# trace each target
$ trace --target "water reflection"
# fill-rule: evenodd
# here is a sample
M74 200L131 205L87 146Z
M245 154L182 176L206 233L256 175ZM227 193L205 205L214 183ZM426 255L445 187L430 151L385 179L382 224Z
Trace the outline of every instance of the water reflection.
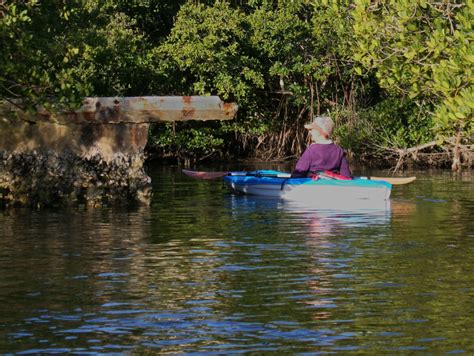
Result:
M142 209L121 209L43 211L13 210L2 212L0 219L0 353L203 353L207 354L250 353L396 353L420 349L428 352L473 351L470 339L458 330L471 330L474 320L469 301L473 295L473 241L472 202L467 194L471 188L461 185L458 197L422 192L411 187L395 192L395 198L385 206L346 207L310 207L268 198L238 196L228 193L221 184L189 180L168 168L154 175L155 197L151 207ZM421 195L447 200L440 202L417 199Z
M282 249L279 230L283 234L284 243L291 252L280 259L278 264L275 260L268 262L275 269L279 264L283 270L298 269L298 273L289 273L289 277L280 275L276 289L286 289L278 294L288 295L287 304L307 318L307 323L319 323L327 320L336 325L350 325L353 321L341 315L340 296L350 294L352 288L348 287L355 278L353 272L358 256L362 251L357 245L361 243L370 243L371 239L381 236L389 224L392 216L391 202L364 202L357 208L343 204L332 204L328 207L319 207L304 205L272 198L232 195L229 199L237 222L242 221L246 223L258 221L258 225L251 228L255 229L266 221L261 219L255 220L257 214L261 214L278 226L269 227L274 245L280 242L279 249ZM351 339L356 335L347 330L339 333L326 326L329 335L323 336L324 344L333 345L338 340ZM291 329L298 330L302 325L292 324ZM257 245L254 250L263 250L262 245ZM284 324L284 319L278 322ZM268 287L261 293L268 291ZM287 285L290 289L286 290Z
M231 205L231 210L236 214L244 215L249 212L256 211L265 211L272 212L279 211L281 216L289 217L300 222L304 222L309 227L310 235L316 236L325 235L329 235L337 228L366 227L372 225L380 225L387 224L390 220L392 212L392 204L394 204L397 213L403 210L410 209L410 203L391 202L390 200L382 201L376 201L362 200L356 203L338 202L332 202L312 204L281 200L277 198L254 196L232 195L230 199Z

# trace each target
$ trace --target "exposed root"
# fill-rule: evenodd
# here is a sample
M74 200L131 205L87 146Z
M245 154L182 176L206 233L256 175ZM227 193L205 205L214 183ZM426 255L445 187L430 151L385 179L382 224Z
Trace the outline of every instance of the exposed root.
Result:
M450 162L452 171L459 171L464 167L472 167L474 159L474 145L470 144L463 144L459 134L455 137L445 139L441 145L438 141L433 141L420 145L405 149L390 148L384 147L383 150L397 160L393 172L399 171L402 167L415 163L419 163L429 165L448 166ZM430 148L432 152L421 152Z

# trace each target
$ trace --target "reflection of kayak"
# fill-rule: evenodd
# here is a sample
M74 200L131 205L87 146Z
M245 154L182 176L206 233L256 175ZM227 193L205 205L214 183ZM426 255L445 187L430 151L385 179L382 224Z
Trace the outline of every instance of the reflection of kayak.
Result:
M341 180L326 178L322 178L315 180L311 178L289 178L283 173L271 170L261 170L259 171L251 172L251 175L235 174L224 176L224 181L227 187L235 192L252 195L267 196L299 201L340 202L364 200L377 201L383 201L389 199L392 185L384 181L369 180L357 177L351 180Z
M342 216L370 216L373 220L375 216L382 216L384 221L391 215L391 205L398 203L390 200L364 200L362 199L350 201L351 200L339 201L332 200L328 201L309 201L285 200L275 197L240 194L236 194L229 197L234 209L241 211L274 211L276 210L305 217L313 214L326 216L327 215L331 216L335 215Z

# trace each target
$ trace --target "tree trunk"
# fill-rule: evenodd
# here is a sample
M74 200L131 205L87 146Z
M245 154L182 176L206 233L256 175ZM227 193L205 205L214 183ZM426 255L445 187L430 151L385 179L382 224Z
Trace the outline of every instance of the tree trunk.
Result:
M452 171L461 171L461 149L460 145L461 141L462 131L461 125L459 125L457 131L457 133L453 150L453 160L452 165L451 167Z

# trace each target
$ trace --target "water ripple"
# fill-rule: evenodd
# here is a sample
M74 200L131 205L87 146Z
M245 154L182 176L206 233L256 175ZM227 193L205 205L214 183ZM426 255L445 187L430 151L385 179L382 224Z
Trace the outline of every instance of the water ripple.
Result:
M192 181L169 167L153 173L155 197L150 208L43 211L12 210L0 216L0 354L35 354L198 354L265 353L299 354L473 353L474 347L469 332L474 326L472 302L474 279L474 257L472 184L450 180L448 188L443 176L394 190L391 206L373 210L308 209L279 201L231 195L217 182Z

